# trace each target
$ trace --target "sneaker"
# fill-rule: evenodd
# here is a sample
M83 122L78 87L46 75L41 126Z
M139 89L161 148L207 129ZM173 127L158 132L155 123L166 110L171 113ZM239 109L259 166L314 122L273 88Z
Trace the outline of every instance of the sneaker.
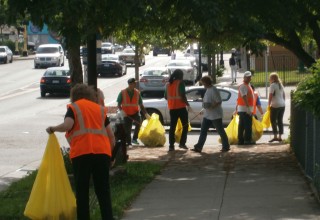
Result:
M133 142L132 143L136 145L139 145L139 142L135 139L131 141Z
M201 153L201 149L195 147L194 149L190 149L193 151L197 153Z
M174 145L170 145L169 148L168 152L174 151L175 149L174 150Z
M223 148L219 151L223 152L227 152L231 149L229 148Z
M185 145L179 145L179 149L180 148L187 150L188 150L188 147Z

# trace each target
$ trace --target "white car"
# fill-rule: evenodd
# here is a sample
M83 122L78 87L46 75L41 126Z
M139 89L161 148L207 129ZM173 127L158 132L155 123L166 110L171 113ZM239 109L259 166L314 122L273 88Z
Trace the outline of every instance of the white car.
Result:
M140 73L139 88L140 91L143 96L147 96L151 93L160 93L163 95L160 97L163 97L165 89L165 86L169 79L169 74L167 68L163 67L150 67L145 69L144 69L142 73Z
M190 105L192 109L189 113L189 118L191 125L197 127L201 125L202 117L203 119L203 114L200 113L202 109L202 99L205 93L206 89L202 86L192 86L188 88L187 87L186 96ZM228 87L217 87L220 93L222 99L223 117L223 124L228 125L231 120L236 107L238 95L238 90L233 89ZM169 110L167 104L167 100L163 99L147 99L143 101L144 106L149 114L155 113L159 115L161 122L165 125L170 125L170 117ZM265 113L268 104L268 100L264 99L260 99L262 108ZM260 117L259 111L257 111L257 116Z
M171 75L176 69L181 69L183 72L183 80L187 83L185 84L190 84L194 85L197 77L197 66L191 61L187 59L176 59L174 60L170 60L168 64L166 66L168 70L168 71Z
M8 63L8 62L12 63L13 61L13 54L11 50L10 51L9 47L5 46L0 46L0 62L4 63Z
M64 55L65 57L64 51L61 45L59 44L43 44L39 46L36 51L36 55L34 59L34 67L35 69L39 67L45 67L60 66L64 66Z

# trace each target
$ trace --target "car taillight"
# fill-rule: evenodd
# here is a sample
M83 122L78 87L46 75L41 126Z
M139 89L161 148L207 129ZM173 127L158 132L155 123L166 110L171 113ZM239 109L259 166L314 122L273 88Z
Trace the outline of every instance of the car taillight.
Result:
M141 82L145 83L149 81L145 78L143 76L140 80L140 82Z
M41 78L40 83L45 83L45 78Z
M71 79L68 79L67 82L67 84L70 84L71 83Z

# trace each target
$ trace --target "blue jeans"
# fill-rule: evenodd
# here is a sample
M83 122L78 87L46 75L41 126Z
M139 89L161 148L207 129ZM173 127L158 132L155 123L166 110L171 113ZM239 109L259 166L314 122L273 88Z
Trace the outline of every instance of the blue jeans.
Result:
M220 119L210 120L206 118L203 118L203 121L202 121L200 134L198 142L195 146L198 149L202 150L203 147L206 140L207 136L208 129L212 126L216 129L221 138L223 149L229 149L230 147L228 140L228 138L223 126L221 117Z
M245 112L238 112L239 117L238 134L238 144L250 143L251 142L252 134L252 116L248 114Z

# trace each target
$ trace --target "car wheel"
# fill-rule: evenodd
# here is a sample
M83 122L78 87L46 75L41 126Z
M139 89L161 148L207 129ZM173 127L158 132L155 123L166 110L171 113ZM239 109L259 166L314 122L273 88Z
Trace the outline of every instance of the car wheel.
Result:
M151 116L154 112L155 113L159 115L159 119L162 125L164 124L163 117L162 115L158 110L154 109L146 109L147 113ZM143 119L146 119L144 117L143 115Z
M64 59L63 57L63 61L61 65L62 66L64 66Z
M34 67L36 69L39 67L35 64Z
M11 56L10 64L11 63L13 62L13 56Z
M41 91L41 97L45 97L46 93L47 92Z
M128 74L127 73L127 68L125 66L123 74L124 75Z
M8 62L8 57L6 57L6 59L4 61L5 64L9 63Z

